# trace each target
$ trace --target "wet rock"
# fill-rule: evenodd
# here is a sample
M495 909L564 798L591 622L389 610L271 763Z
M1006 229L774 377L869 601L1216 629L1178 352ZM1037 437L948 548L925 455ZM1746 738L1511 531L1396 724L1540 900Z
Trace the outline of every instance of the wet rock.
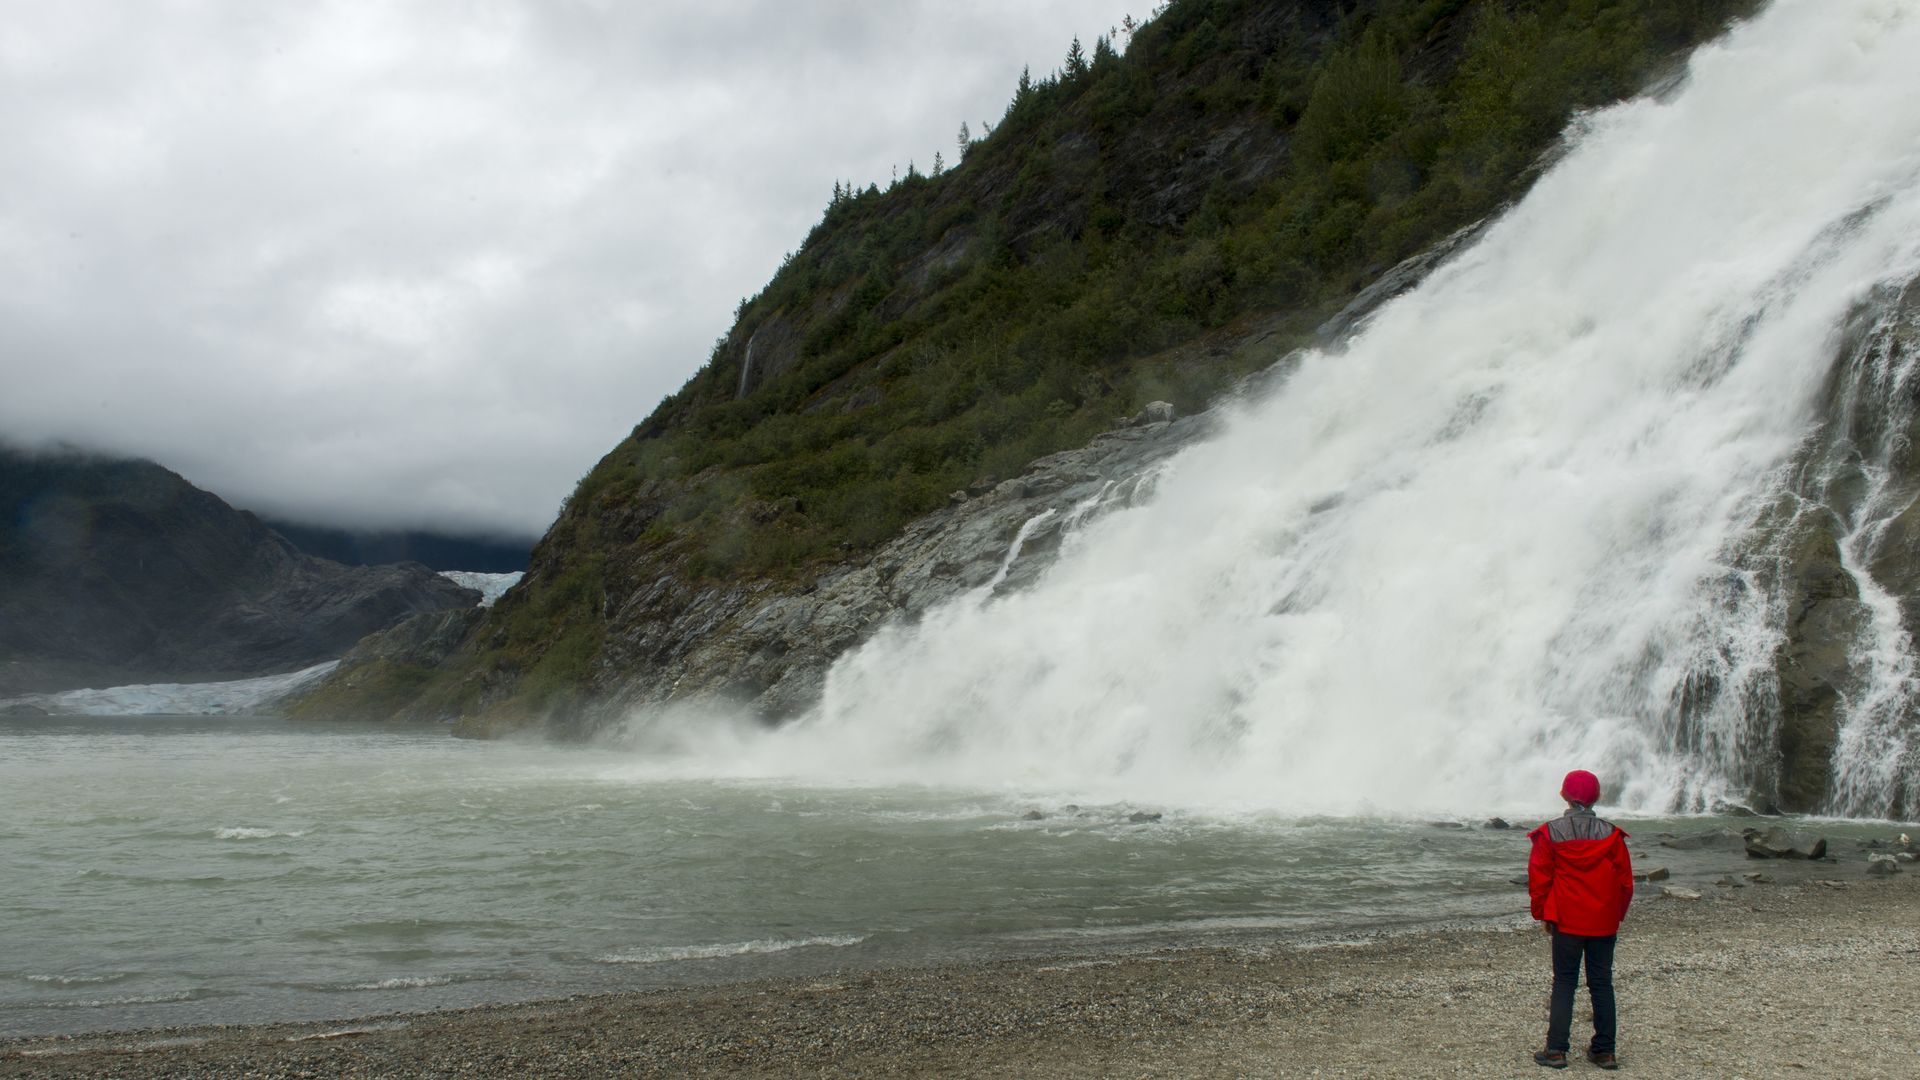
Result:
M1827 800L1843 700L1860 678L1853 668L1854 643L1870 618L1852 575L1842 563L1837 538L1843 527L1831 512L1820 512L1795 520L1787 554L1788 630L1775 658L1780 696L1778 803L1787 812L1811 812Z
M1702 898L1702 894L1697 891L1682 887L1669 885L1661 888L1661 896L1666 899L1697 901Z
M1670 876L1670 871L1666 868L1662 867L1653 869L1645 873L1635 875L1635 881L1654 882L1666 881Z
M1746 836L1745 849L1748 858L1817 860L1825 857L1828 845L1824 838L1817 838L1809 841L1777 826L1761 832L1755 831Z
M1415 286L1456 251L1472 244L1488 226L1485 220L1464 227L1423 251L1397 264L1355 296L1353 300L1317 328L1317 335L1324 344L1336 345L1355 332L1370 315L1390 300Z
M1513 827L1509 822L1502 818L1498 817L1494 817L1487 820L1483 827L1489 830L1507 830Z
M1036 821L1043 820L1044 816L1039 810L1030 810L1022 815L1021 820L1028 821Z
M1131 823L1152 823L1161 821L1163 816L1161 812L1151 812L1137 811L1130 814L1127 820Z
M1889 876L1903 872L1900 862L1893 856L1887 855L1874 854L1868 856L1868 873L1879 876Z
M1454 821L1436 820L1425 823L1430 827L1444 829L1465 829L1467 826L1462 822Z
M1669 849L1686 851L1709 850L1741 850L1746 844L1746 839L1742 834L1729 829L1722 828L1696 833L1661 839L1659 845Z

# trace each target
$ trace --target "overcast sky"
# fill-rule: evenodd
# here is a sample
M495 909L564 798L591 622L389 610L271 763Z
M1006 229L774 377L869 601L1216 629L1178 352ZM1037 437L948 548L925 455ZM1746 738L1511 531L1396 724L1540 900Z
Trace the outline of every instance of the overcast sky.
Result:
M330 524L538 534L578 477L701 364L741 298L757 291L821 214L836 178L886 185L894 167L952 154L958 125L1000 119L1022 66L1054 70L1075 34L1087 42L1151 0L422 0L0 1L0 437L17 444L60 440L152 457L244 508Z

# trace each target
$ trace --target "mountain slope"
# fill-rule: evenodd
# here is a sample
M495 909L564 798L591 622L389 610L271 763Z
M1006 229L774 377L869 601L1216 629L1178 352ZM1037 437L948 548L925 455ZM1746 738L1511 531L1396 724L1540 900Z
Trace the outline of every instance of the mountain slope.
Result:
M544 721L569 730L592 725L599 705L730 697L775 718L805 706L816 685L806 670L926 598L982 579L979 551L1004 551L1019 526L1013 481L1036 459L1086 444L1157 400L1187 415L1288 352L1389 268L1483 218L1522 190L1573 111L1631 93L1752 4L1741 0L1552 0L1519 6L1485 0L1183 0L1134 33L1122 55L1105 42L1071 53L1060 73L1023 81L1002 121L938 177L910 171L886 190L841 186L820 223L719 342L707 364L587 474L534 555L528 578L475 629L408 707L416 713L462 716L476 732ZM960 517L991 523L938 589L893 593L887 568L922 564L904 544ZM872 572L877 581L837 617L809 605L828 583ZM1058 485L1079 484L1099 470L1071 463ZM783 603L789 630L765 630Z
M362 637L416 613L471 607L479 596L416 564L353 568L305 555L258 521L156 464L72 454L30 455L0 448L0 694L152 681L203 681L281 672L339 656Z

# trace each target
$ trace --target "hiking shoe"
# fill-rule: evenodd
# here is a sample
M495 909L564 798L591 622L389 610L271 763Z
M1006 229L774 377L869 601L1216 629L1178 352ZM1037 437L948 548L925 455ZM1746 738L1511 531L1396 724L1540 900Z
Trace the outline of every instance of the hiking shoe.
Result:
M1536 1064L1546 1067L1558 1069L1564 1069L1568 1066L1567 1055L1564 1051L1539 1050L1534 1052L1533 1059Z
M1589 1049L1586 1054L1586 1059L1595 1066L1604 1070L1618 1070L1619 1064L1616 1055L1610 1052L1597 1052Z

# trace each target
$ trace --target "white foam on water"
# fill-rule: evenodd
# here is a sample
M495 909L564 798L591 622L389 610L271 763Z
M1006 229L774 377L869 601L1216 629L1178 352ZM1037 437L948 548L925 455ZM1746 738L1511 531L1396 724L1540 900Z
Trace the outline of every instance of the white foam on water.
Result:
M200 991L184 990L173 992L115 997L79 999L57 999L11 1002L4 1003L6 1008L36 1009L88 1009L109 1008L132 1005L167 1004L197 1000L207 995Z
M277 838L298 838L306 836L306 832L302 830L279 830L255 827L226 827L215 830L213 835L218 839L231 840L243 840Z
M1609 802L1642 813L1703 804L1739 788L1765 719L1749 706L1771 679L1784 617L1742 553L1765 509L1788 490L1787 465L1813 432L1842 327L1869 297L1920 272L1920 4L1899 0L1782 0L1695 56L1679 91L1583 116L1563 157L1476 244L1376 315L1344 351L1307 353L1281 388L1240 410L1221 435L1169 462L1144 505L1115 509L1086 524L1032 589L993 599L977 593L881 633L833 667L818 710L770 736L691 750L720 772L1086 793L1174 805L1386 816L1549 806L1560 774L1577 764L1606 778ZM1912 724L1899 719L1843 744L1868 743L1913 769ZM1717 696L1682 722L1681 702L1705 682Z
M425 988L451 985L455 980L448 976L409 976L389 978L370 982L349 984L341 988L352 991L372 991Z
M23 977L29 982L66 986L75 985L94 985L119 981L129 977L126 973L108 973L69 974L27 974Z
M826 935L796 939L765 939L730 943L648 947L633 949L596 958L598 962L608 964L645 964L722 958L747 955L779 953L796 949L822 947L848 947L867 941L867 935Z

